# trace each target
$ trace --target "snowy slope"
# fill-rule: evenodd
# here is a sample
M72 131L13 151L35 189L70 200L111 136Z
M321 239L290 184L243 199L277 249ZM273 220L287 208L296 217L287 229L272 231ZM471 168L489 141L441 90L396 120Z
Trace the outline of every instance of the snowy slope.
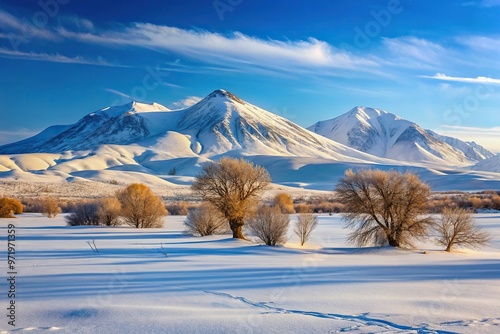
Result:
M311 132L284 118L250 104L223 90L217 90L195 105L185 110L178 124L178 132L191 134L192 149L196 153L209 156L231 152L243 155L264 155L318 157L328 158L336 160L361 162L368 161L383 161L377 158L352 149Z
M75 125L55 125L49 127L38 134L34 136L20 141L15 143L0 146L0 152L3 154L9 154L27 152L32 152L36 151L36 148L40 146L47 141L55 137L73 127Z
M318 122L308 128L308 129L335 141L364 152L378 156L399 161L428 163L452 166L466 166L475 163L477 159L482 157L472 147L463 142L457 140L456 145L450 145L451 141L433 135L414 123L382 110L364 107L356 107L347 113L332 119Z
M57 153L69 150L85 150L94 149L103 144L129 144L148 136L150 132L144 118L140 116L140 113L160 111L168 113L168 109L158 104L145 104L136 102L132 102L125 105L105 108L87 115L65 131L55 136L36 147L32 151ZM15 153L29 153L30 151L24 151L22 150ZM4 149L0 146L0 153ZM10 150L14 149L13 143Z
M499 173L500 173L500 154L498 154L486 159L479 162L474 166L472 168L473 170L484 171Z
M495 154L486 149L480 145L473 141L470 142L466 142L456 138L451 137L438 134L435 132L430 130L426 130L426 132L435 138L442 141L447 143L452 146L452 147L461 151L470 159L478 161L484 160L494 156Z

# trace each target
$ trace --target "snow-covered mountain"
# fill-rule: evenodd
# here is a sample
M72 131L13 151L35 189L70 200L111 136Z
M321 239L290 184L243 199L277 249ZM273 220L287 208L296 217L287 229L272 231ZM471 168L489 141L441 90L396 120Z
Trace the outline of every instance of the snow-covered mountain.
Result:
M329 120L317 122L308 129L328 138L360 151L380 157L409 162L428 163L443 165L464 166L471 165L480 160L493 155L493 154L475 143L467 143L454 138L441 136L431 131L425 130L415 123L401 118L393 114L378 109L363 107L356 107L345 114Z
M474 190L499 188L500 179L496 173L458 169L449 165L470 161L463 154L413 124L381 111L364 109L362 114L353 113L350 117L346 116L334 132L344 133L350 140L346 144L362 149L365 153L301 127L291 121L246 102L225 90L217 90L187 109L171 110L158 104L132 102L126 105L105 108L87 115L73 125L51 127L31 138L0 147L0 181L55 183L69 181L84 184L95 180L93 187L100 189L99 184L140 182L164 189L171 194L187 189L203 163L225 156L242 157L266 168L278 188L295 189L299 188L331 191L346 169L372 168L406 170L417 173L436 190ZM405 157L410 161L420 161L423 156L434 165L405 163ZM384 154L388 148L398 148L401 155ZM375 122L376 118L367 114L372 113L385 120ZM397 157L397 161L378 156ZM434 152L441 154L443 158L437 158ZM410 159L402 154L410 154Z
M61 133L71 128L74 125L54 125L56 126L51 126L34 136L11 144L0 146L1 154L11 154L27 152L35 152L37 148L43 143L55 137Z
M348 161L383 161L378 158L355 150L311 132L284 118L250 104L224 90L216 90L191 107L180 110L171 110L158 104L147 104L134 102L121 106L105 108L87 115L74 124L55 132L52 137L41 134L21 142L0 147L0 153L60 153L66 151L75 151L96 150L102 145L127 145L134 144L183 156L201 156L210 157L231 152L241 155L266 155L316 157Z
M474 166L472 168L473 170L484 171L499 173L500 173L500 154L497 154L487 159L480 161Z
M0 147L0 153L30 153L37 152L54 153L63 152L69 150L85 150L94 149L103 144L129 144L142 139L151 133L144 118L140 113L155 112L167 112L170 110L156 103L150 104L135 102L131 102L125 105L105 108L87 115L76 123L71 125L56 128L57 131L52 131L52 137L49 128L38 135L27 139L21 142Z
M479 161L493 157L495 154L486 149L480 145L473 141L463 141L459 139L452 137L441 135L435 132L430 130L426 130L426 132L435 138L442 141L447 143L451 146L463 152L469 159Z

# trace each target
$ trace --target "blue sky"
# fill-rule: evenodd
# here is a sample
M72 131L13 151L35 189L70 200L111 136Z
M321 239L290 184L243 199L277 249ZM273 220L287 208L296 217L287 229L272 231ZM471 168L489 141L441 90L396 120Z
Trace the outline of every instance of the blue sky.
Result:
M154 101L172 108L191 104L218 88L223 88L254 104L286 117L303 126L340 115L359 105L384 109L440 133L478 142L500 153L500 0L452 1L409 0L305 1L274 0L132 1L68 0L1 0L0 12L0 143L12 142L33 134L51 125L74 123L84 115L106 106L128 103L131 99L149 102Z

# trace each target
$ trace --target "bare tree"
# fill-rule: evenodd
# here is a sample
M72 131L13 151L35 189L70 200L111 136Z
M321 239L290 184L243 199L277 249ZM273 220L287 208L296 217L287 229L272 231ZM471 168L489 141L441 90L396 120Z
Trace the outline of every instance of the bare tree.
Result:
M117 197L121 204L122 210L121 214L125 220L126 223L137 228L145 228L162 227L163 225L162 219L167 213L163 201L150 190L150 188L143 184L135 183L137 184L132 184L123 190L117 193Z
M98 209L97 213L100 224L107 226L113 226L119 224L119 218L121 211L121 204L119 200L115 197L111 197L107 198L104 198L98 201Z
M303 246L308 240L313 230L317 227L318 221L317 216L311 213L300 213L294 230L295 233L300 239L301 246Z
M51 197L46 197L42 199L42 213L46 215L49 218L53 218L57 216L57 214L61 212L61 208L59 206L58 202L55 198Z
M436 241L439 245L446 247L445 251L450 252L454 246L467 246L473 248L478 248L485 245L490 242L490 235L476 226L471 212L461 208L444 208L441 218L436 226L436 230L438 234Z
M287 234L289 226L289 216L285 214L282 214L280 209L276 207L265 206L261 206L249 220L248 224L248 228L251 234L259 239L267 245L272 246L285 243L287 240Z
M216 234L221 234L227 230L227 221L224 216L208 202L205 202L199 207L189 212L184 223L184 225L189 233L193 235L206 236Z
M348 241L361 246L369 244L382 245L388 244L394 247L412 246L411 242L412 238L420 238L428 235L428 231L433 223L432 217L426 216L428 199L431 189L414 174L408 172L404 174L393 171L386 172L379 170L362 170L355 173L349 169L340 180L335 189L337 199L344 204L347 212L344 217L348 227L355 230L350 234Z
M99 225L99 220L98 211L99 207L96 201L88 201L82 202L76 204L73 208L73 212L64 218L69 226L89 225Z
M279 193L274 197L273 201L274 206L275 206L279 207L282 213L285 214L291 214L295 213L293 202L293 199L290 194L285 193L281 192L283 193Z
M225 157L219 161L204 165L201 173L196 178L192 186L192 190L220 211L228 221L233 234L233 238L245 239L242 230L246 218L250 209L255 205L257 196L267 187L271 180L269 174L264 168L256 166L249 162L242 159L234 159Z

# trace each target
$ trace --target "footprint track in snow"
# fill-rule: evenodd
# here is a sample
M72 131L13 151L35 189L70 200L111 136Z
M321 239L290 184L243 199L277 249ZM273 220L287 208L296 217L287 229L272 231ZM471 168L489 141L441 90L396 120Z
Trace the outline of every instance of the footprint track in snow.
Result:
M258 302L250 300L244 297L236 296L227 293L203 290L203 292L225 298L236 300L256 308L260 308L274 313L289 314L295 314L317 318L350 321L366 326L378 326L384 328L384 330L393 330L405 332L412 332L422 334L457 334L454 332L429 328L430 324L424 324L420 326L411 326L398 324L387 320L374 318L368 316L368 313L357 315L350 315L334 313L326 313L311 311L288 309L271 305L267 302ZM359 330L360 326L352 326L351 329ZM343 328L344 333L345 332L349 331L349 328Z

